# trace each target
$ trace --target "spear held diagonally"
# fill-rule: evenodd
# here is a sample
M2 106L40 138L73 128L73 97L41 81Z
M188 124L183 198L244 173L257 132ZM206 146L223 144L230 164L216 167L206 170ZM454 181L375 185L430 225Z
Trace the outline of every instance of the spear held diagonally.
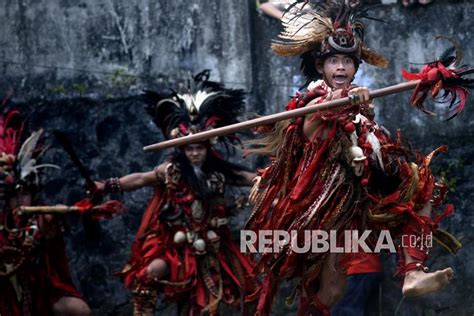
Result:
M462 52L459 46L454 40L442 36L437 38L447 39L454 44L444 52L438 60L428 63L417 73L412 73L402 70L402 76L409 81L369 92L369 98L373 99L414 89L410 102L414 106L428 114L435 115L424 107L424 101L430 95L435 101L447 104L449 119L454 117L463 110L469 90L474 88L474 79L465 77L474 74L474 68L464 65L459 68L453 68L460 64L462 57ZM144 152L150 152L183 145L200 142L209 139L234 133L255 127L269 125L276 122L303 116L319 111L323 111L340 108L349 105L352 101L350 97L343 98L321 103L313 100L303 107L250 120L178 138L147 146L143 148Z
M351 104L351 100L348 96L343 98L334 100L313 105L311 101L307 106L279 113L269 115L222 127L178 138L165 141L147 146L143 148L144 152L151 152L161 150L172 147L201 142L205 140L230 134L260 126L271 124L280 121L307 115L319 111L340 108ZM369 92L370 99L372 99L414 89L422 80L414 80L412 81L403 83L379 89Z

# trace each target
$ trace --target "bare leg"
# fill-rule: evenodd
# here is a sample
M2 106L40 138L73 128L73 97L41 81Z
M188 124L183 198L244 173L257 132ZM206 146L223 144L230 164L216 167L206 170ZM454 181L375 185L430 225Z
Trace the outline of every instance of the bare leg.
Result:
M330 253L327 257L323 265L321 272L321 277L320 288L318 292L318 296L321 302L328 307L330 307L334 305L342 298L346 284L347 279L347 275L343 272L338 270L338 258L336 253Z
M82 299L75 297L70 297L64 296L53 305L53 311L55 316L87 316L91 315L91 311L88 305Z
M153 284L155 280L163 279L168 273L168 267L165 261L161 259L155 259L150 263L146 269L146 281L139 285L133 294L134 316L152 316L154 315L157 296L156 284Z
M402 250L407 265L419 264L419 267L405 273L404 284L402 290L403 295L408 296L418 296L438 291L447 285L452 278L454 273L452 269L448 268L429 273L422 270L423 263L410 256L406 248ZM422 216L431 217L431 204L428 202L418 214Z

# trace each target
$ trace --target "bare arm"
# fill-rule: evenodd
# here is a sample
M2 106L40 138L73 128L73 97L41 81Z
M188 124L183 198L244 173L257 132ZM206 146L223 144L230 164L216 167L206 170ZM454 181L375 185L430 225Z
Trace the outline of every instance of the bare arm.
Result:
M159 182L155 174L155 171L148 171L150 172L135 173L124 176L119 179L120 185L123 191L127 192L132 191L139 189L143 187L157 185Z
M167 163L162 163L164 164L159 165L155 170L141 173L133 173L119 178L119 182L121 187L124 192L132 191L148 186L153 186L157 185L165 179ZM105 188L105 184L102 182L96 182L97 187L99 191L103 191Z
M262 12L269 16L279 20L283 17L284 12L277 8L274 4L267 2L260 5L259 8Z

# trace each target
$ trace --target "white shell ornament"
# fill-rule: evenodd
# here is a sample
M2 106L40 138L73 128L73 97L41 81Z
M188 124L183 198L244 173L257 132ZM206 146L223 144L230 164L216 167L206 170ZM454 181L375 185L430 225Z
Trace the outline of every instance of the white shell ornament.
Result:
M181 231L179 231L175 233L173 239L176 244L181 244L185 242L187 238L185 233Z
M220 239L218 235L212 230L209 230L207 233L207 239L211 241L214 241Z
M351 146L348 151L351 163L350 163L354 170L355 175L360 177L363 173L364 167L363 161L367 159L367 158L368 157L364 156L363 151L360 147L356 146Z
M194 241L193 246L195 250L199 253L204 253L206 249L206 244L204 240L202 239L198 239Z

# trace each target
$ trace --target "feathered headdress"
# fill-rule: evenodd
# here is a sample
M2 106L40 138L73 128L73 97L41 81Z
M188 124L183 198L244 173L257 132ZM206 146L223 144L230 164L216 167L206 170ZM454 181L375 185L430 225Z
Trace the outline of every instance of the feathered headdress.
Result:
M215 128L237 123L237 117L244 111L244 94L243 90L237 89L227 89L220 83L209 81L210 70L204 70L192 78L187 86L180 87L179 92L173 92L167 95L163 95L152 91L146 90L144 96L145 101L148 105L146 109L153 119L154 123L161 128L165 138L175 138L184 136ZM238 142L238 138L231 135L222 140L230 141L233 143ZM218 139L210 141L214 144Z
M42 129L32 133L26 140L22 142L24 130L24 123L19 112L15 110L0 116L0 179L6 183L8 189L19 189L22 187L39 186L39 178L38 171L45 167L60 168L55 165L49 164L37 164L37 159L45 149L39 145L43 133Z
M385 58L368 47L364 42L364 29L363 18L378 20L367 15L369 9L361 9L358 1L342 0L331 0L319 1L299 0L289 7L282 20L284 29L279 36L280 40L273 40L272 49L278 54L284 56L294 56L311 53L313 58L321 58L334 53L348 54L354 57L360 62L361 60L378 67L385 67L389 64ZM303 7L295 5L302 2L306 3Z

